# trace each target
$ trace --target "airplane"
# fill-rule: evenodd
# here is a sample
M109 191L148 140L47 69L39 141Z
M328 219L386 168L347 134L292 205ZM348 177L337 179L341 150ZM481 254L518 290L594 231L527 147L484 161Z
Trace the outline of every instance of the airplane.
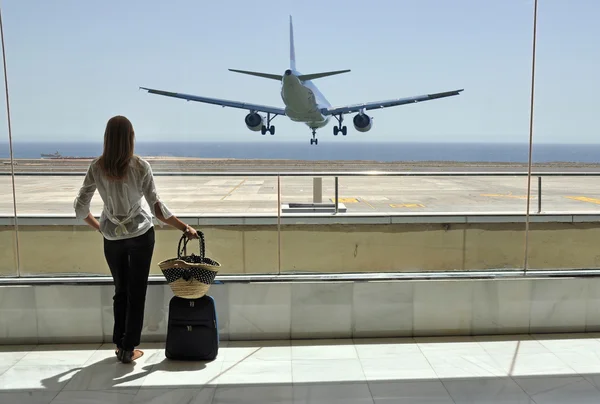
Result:
M317 79L349 72L350 70L331 71L311 74L301 74L296 67L293 20L290 15L289 24L290 60L290 67L281 75L233 69L228 71L279 81L281 85L281 95L285 108L253 104L153 89L144 87L139 88L154 94L221 106L248 110L249 114L245 118L245 123L249 130L257 132L275 134L275 126L271 125L272 120L278 116L286 116L292 121L306 124L312 131L311 145L318 145L316 134L317 130L326 126L332 117L338 121L338 125L333 127L333 133L336 137L340 132L343 136L347 136L347 127L343 126L344 114L357 113L353 119L353 125L358 132L367 132L373 127L373 120L365 111L415 103L459 95L464 89L389 100L334 107L327 100L312 81ZM258 113L267 114L266 121L264 116Z

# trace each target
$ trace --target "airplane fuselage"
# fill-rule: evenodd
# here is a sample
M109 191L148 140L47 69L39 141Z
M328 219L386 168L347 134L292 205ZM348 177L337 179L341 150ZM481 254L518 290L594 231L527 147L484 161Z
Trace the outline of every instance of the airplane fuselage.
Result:
M304 123L312 129L317 129L326 126L329 121L330 117L322 114L321 109L330 107L329 103L315 85L310 81L306 81L302 82L298 77L300 73L288 69L284 74L282 80L281 96L284 103L286 116L293 121Z

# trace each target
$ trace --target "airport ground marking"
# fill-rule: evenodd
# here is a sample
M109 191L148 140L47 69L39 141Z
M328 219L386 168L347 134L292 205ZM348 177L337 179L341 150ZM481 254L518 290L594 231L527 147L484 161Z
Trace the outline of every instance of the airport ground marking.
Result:
M584 202L586 202L600 205L600 199L587 197L581 196L566 196L566 198L573 200Z
M390 204L389 206L393 208L423 208L426 206L422 204L412 203L408 203L406 204Z
M341 203L358 203L358 200L355 198L338 198L338 202ZM335 202L335 199L333 198L332 197L331 202Z
M242 181L229 191L229 193L221 198L221 200L223 200L228 197L234 192L241 186L242 186L246 179L243 179Z
M522 199L527 199L527 195L513 195L511 191L507 194L480 194L480 196L487 197L496 197L503 198ZM531 195L532 200L533 199L537 198L536 197L535 195Z
M375 210L377 209L366 200L361 198L361 202L362 202L369 206L370 208L371 206L371 209Z

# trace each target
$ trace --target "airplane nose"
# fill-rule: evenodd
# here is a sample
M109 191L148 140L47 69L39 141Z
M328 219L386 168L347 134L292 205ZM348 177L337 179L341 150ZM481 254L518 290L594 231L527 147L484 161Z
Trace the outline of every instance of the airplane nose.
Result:
M285 75L289 76L290 75L292 74L292 71L289 69L285 71Z

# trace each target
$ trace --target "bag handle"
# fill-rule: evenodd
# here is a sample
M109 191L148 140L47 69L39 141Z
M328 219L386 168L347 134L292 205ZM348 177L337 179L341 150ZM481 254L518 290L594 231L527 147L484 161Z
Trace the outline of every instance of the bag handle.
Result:
M181 258L183 252L183 256L187 256L187 244L189 240L184 232L178 243L177 259ZM199 256L201 259L205 259L205 243L204 234L200 231L196 230L199 238ZM182 246L182 241L183 243L183 249Z

